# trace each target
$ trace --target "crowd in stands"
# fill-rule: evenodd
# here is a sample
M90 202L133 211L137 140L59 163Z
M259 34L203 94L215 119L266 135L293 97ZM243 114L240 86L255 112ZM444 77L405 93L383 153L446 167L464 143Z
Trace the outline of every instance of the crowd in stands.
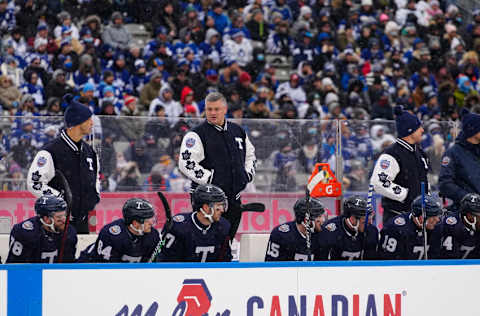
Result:
M480 51L480 11L473 11L472 23L466 23L457 6L446 1L402 0L214 0L157 1L149 0L0 0L0 102L4 116L0 139L0 175L10 179L2 189L17 190L37 149L57 135L62 126L62 114L65 109L64 94L71 94L94 112L94 138L101 157L103 190L154 190L160 188L173 191L184 191L189 185L175 166L182 137L203 115L205 95L214 90L224 93L228 101L228 117L238 119L283 119L259 124L246 120L244 124L256 148L260 167L273 172L269 191L293 191L298 187L296 174L308 174L316 161L329 162L334 166L336 146L335 123L327 120L343 120L341 131L345 183L351 190L364 190L373 160L394 138L393 114L392 108L399 103L423 120L426 131L422 144L433 162L432 177L438 175L442 153L454 140L459 111L463 106L480 113L479 55ZM126 27L127 23L142 24L151 33L151 40L140 46ZM278 79L279 68L287 61L287 78ZM129 145L119 152L114 145L125 141ZM311 119L293 124L286 120Z

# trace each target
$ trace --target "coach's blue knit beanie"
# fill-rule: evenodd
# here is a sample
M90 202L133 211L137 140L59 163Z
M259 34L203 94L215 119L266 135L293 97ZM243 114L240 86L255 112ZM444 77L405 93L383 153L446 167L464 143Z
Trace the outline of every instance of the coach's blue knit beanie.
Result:
M88 106L82 104L75 100L73 100L71 95L64 96L64 100L68 105L65 112L64 118L66 127L69 128L74 126L79 125L88 120L92 115L92 113L88 107Z
M396 106L394 110L395 116L396 114L396 119L397 137L400 138L406 137L414 133L417 129L421 127L421 122L418 117L404 110L402 106Z
M464 107L461 112L462 122L462 129L465 139L469 138L480 132L480 115L478 114L472 113L469 111Z

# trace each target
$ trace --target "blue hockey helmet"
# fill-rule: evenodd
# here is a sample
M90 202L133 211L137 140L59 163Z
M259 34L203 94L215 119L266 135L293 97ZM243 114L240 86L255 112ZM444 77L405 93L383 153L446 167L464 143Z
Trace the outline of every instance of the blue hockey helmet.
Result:
M53 213L65 211L67 210L67 204L63 198L52 195L44 195L36 200L34 208L37 215L41 217L45 216L49 216L49 217L53 216Z
M425 197L425 210L426 216L427 218L440 215L444 212L443 211L440 202L439 202L438 198L428 195L426 196ZM415 198L411 205L411 211L413 215L413 216L418 217L422 215L422 196L417 196L419 197Z
M343 205L344 207L343 211L345 216L349 217L351 216L360 217L364 217L370 211L366 199L358 195L355 195L350 197L345 200Z
M124 220L127 225L131 223L135 220L138 222L143 224L145 220L151 218L155 215L153 207L149 202L143 199L139 198L132 198L127 200L122 208L122 212Z
M295 218L296 222L300 224L304 222L307 209L307 205L306 198L302 197L295 202L294 207ZM323 204L321 203L319 199L314 198L310 198L309 203L310 217L312 221L325 213L325 209Z
M460 212L461 214L472 213L476 215L480 215L480 195L475 193L470 193L465 195L462 199L460 203Z
M195 190L192 195L192 206L194 211L198 211L205 204L209 204L219 202L225 202L225 212L227 209L227 198L223 190L217 186L210 184L205 185L199 185Z

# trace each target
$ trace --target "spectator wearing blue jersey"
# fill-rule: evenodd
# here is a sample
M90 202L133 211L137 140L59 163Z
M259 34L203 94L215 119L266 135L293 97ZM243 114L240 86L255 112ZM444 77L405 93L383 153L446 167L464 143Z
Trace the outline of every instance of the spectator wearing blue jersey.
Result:
M24 94L28 94L34 98L35 102L35 106L40 109L42 109L45 105L44 90L42 86L38 83L38 76L36 73L32 72L27 75L26 77L26 82L20 87L20 91Z
M131 95L138 97L140 96L140 93L145 84L149 82L149 77L146 72L146 67L145 62L141 59L137 59L134 63L134 72L130 78L130 80L128 86L128 93Z
M125 54L120 52L115 55L114 59L114 63L111 68L114 78L113 84L121 93L125 92L126 86L129 82L130 78L130 73L127 67L126 63ZM121 95L116 94L117 97L121 97Z
M292 13L290 7L286 4L286 0L275 0L274 4L271 6L270 11L270 15L272 15L276 12L280 13L282 17L282 19L286 21L291 22L293 21L293 18Z
M217 1L215 1L212 6L212 9L208 12L208 16L211 16L214 20L214 26L217 31L221 34L223 35L226 28L231 24L230 20L227 15L223 12L223 6L221 2Z
M3 36L4 35L8 32L12 31L15 27L16 26L16 22L15 13L13 8L8 8L8 0L0 0L0 32Z
M220 40L220 33L213 28L209 28L206 32L205 37L205 41L200 44L200 49L202 53L202 57L204 60L208 58L212 61L215 66L219 65L221 61L221 51L222 43Z
M266 44L266 52L272 54L277 54L281 55L288 56L292 55L293 51L294 51L295 43L293 39L289 34L288 21L281 21L277 26L276 24L274 31L270 33L269 37Z
M79 87L83 87L86 83L90 83L96 85L100 83L100 75L97 71L96 66L94 63L92 56L88 54L85 54L80 57L78 70L74 72L73 78L75 85Z

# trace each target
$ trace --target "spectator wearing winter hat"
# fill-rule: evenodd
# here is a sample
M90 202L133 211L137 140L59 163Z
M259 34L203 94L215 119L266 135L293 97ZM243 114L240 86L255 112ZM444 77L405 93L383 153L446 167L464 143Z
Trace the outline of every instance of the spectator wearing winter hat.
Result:
M424 130L420 121L416 116L404 110L400 105L395 108L396 120L397 138L395 143L384 150L376 162L370 181L376 192L382 195L382 205L384 209L383 224L387 223L390 219L399 214L410 212L412 201L421 194L421 182L425 182L425 189L427 194L429 189L427 175L429 167L428 159L426 155L419 145L421 141Z
M52 79L48 83L45 89L45 95L47 100L52 97L56 97L62 99L64 95L73 92L73 87L67 84L64 71L58 68L53 74Z
M305 103L306 99L306 93L302 87L299 83L300 79L297 74L293 74L290 76L290 80L279 85L275 95L275 99L278 100L284 95L288 95L297 109L301 105Z
M114 76L114 81L113 85L118 88L121 92L125 92L126 86L129 82L131 76L126 64L126 59L125 54L121 53L117 53L114 58L114 62L111 68L110 69L112 72Z
M253 96L255 92L253 89L252 83L252 79L249 73L247 72L242 72L239 77L238 82L235 84L235 88L238 92L242 101L247 102Z
M455 140L455 144L447 150L442 159L439 181L440 193L454 202L452 209L457 211L461 200L467 193L480 193L480 115L471 113L464 108L461 113L462 119L462 130Z
M74 38L78 40L79 36L79 32L77 27L72 23L71 14L66 11L62 11L57 16L60 23L60 24L55 27L54 31L54 35L56 39L62 38L62 31L65 27L71 29L71 34L72 38Z
M114 12L111 17L111 24L106 27L102 35L103 42L109 45L115 49L123 50L127 50L132 41L131 34L128 32L123 23L123 15L119 12Z
M88 54L83 54L79 59L79 65L78 70L74 72L73 78L75 85L80 87L88 83L95 84L95 85L100 83L101 77L97 70L97 66L92 56Z
M479 93L473 89L472 88L471 82L469 78L467 76L461 75L458 79L457 89L454 92L456 103L459 107L463 107L466 98L471 95L476 95Z
M85 100L82 103L86 104L94 114L98 115L99 114L101 109L100 108L98 98L97 99L94 95L95 91L95 86L91 83L87 82L84 86L82 90L80 92L80 96Z
M100 191L99 172L100 168L97 155L93 148L82 139L91 133L93 125L92 114L88 107L73 100L73 96L67 95L64 101L69 104L65 112L65 128L56 139L46 145L36 155L30 167L27 178L27 188L34 196L39 197L46 194L60 195L64 189L58 180L55 170L57 169L62 171L70 187L73 196L71 206L71 223L76 229L78 233L88 234L88 212L92 211L100 200L99 189Z
M250 39L246 38L244 32L239 29L232 30L231 39L227 40L224 44L222 48L222 58L225 63L229 65L232 61L236 61L240 67L244 68L252 61L253 57L253 48Z
M61 37L55 40L57 47L61 48L66 43L70 43L68 44L72 45L72 50L79 55L80 55L84 52L85 48L81 42L79 41L78 36L76 37L73 36L73 26L63 26L61 29Z
M123 109L124 105L124 100L121 99L121 97L117 97L115 93L115 88L112 86L105 86L102 92L103 97L99 99L101 103L108 101L112 103L115 107L115 112L118 114Z
M214 26L215 28L219 33L223 35L226 28L230 26L231 22L229 18L223 11L223 6L221 2L219 1L215 1L212 6L212 8L207 14L207 16L212 17L214 21Z
M12 110L11 114L19 104L21 97L21 93L16 86L14 86L13 82L8 76L2 75L4 76L0 76L0 103L4 110Z
M295 43L293 39L289 34L289 26L287 21L281 21L276 25L275 24L274 30L270 34L267 40L266 45L266 52L272 54L278 54L286 56L292 55L294 49Z
M37 73L33 72L32 72L27 76L26 81L23 85L20 86L20 91L24 94L30 94L35 100L35 105L40 109L44 107L45 106L44 91L43 87L38 83L38 78L39 80Z
M120 124L120 128L123 133L128 141L134 141L139 139L144 132L144 125L142 120L139 120L130 118L125 120ZM130 117L137 116L141 115L137 107L137 98L127 95L124 98L124 104L120 112L120 115Z
M18 62L15 58L15 57L9 55L4 58L4 62L1 64L0 68L0 72L5 75L6 75L12 79L14 83L14 85L18 87L22 85L24 81L23 72L23 70L18 66Z
M159 94L160 90L162 86L162 74L156 69L152 74L148 83L144 85L140 92L140 97L139 101L141 111L148 109L151 103Z
M131 76L127 89L128 93L135 96L139 97L142 89L148 83L150 79L146 72L146 65L143 59L136 59L134 63L134 70Z
M54 69L63 69L66 73L68 81L71 78L73 80L73 74L78 68L79 62L79 58L77 52L73 50L72 42L71 39L62 39L60 44L60 48L55 57L53 61L53 65Z
M157 98L152 101L149 108L149 116L154 116L156 112L157 106L162 106L164 110L166 116L170 118L175 118L181 116L184 110L181 104L173 98L173 91L171 87L166 83L160 90ZM169 119L169 122L171 122L172 126L175 124L176 120Z

